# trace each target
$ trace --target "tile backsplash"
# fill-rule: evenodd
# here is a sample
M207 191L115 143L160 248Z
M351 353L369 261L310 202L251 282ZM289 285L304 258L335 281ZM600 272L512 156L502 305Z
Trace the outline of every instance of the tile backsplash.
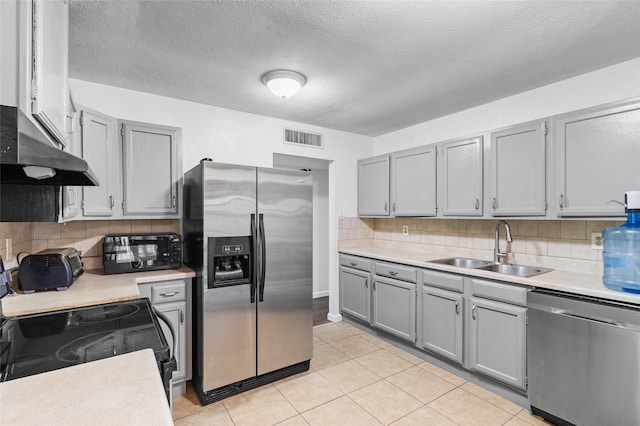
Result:
M364 219L356 218L341 218L339 222L338 242L339 248L351 248L365 246L375 246L406 251L425 253L425 259L438 257L461 256L492 260L497 220L475 219L441 219L389 218ZM513 241L508 249L507 262L542 266L562 270L602 274L602 250L591 248L591 233L600 232L607 227L620 225L624 221L570 220L507 220L511 230ZM501 251L505 252L506 244L503 227L501 228L499 240ZM403 226L408 226L408 235L403 235L402 230Z
M12 239L12 259L14 260L20 252L34 253L47 248L73 247L82 252L83 261L86 269L102 269L102 247L103 239L106 234L119 233L180 232L180 220L111 220L109 221L75 221L63 223L46 223L6 222L0 223L0 254L5 261L12 260L7 258L6 245L6 239Z

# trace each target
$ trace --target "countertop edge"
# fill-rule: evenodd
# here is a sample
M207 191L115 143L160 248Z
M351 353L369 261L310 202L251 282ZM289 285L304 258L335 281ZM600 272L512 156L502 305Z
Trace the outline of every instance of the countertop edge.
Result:
M364 257L382 261L404 264L431 270L454 273L472 277L517 284L535 288L541 288L585 296L600 298L614 301L640 305L640 295L615 291L607 288L602 283L602 277L598 275L557 270L527 278L502 274L495 272L456 267L449 265L431 263L427 261L437 259L443 256L434 257L431 255L413 252L407 252L377 247L357 247L359 248L338 249L339 253Z

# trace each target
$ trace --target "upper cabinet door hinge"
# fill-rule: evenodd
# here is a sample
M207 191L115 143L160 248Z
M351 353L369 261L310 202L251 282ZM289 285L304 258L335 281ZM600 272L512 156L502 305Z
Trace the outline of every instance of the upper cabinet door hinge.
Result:
M123 136L124 138L125 132L125 126L123 123L120 130L121 136Z
M80 126L84 126L84 112L81 112L79 122L80 122Z
M544 135L547 135L548 131L547 125L546 121L543 121L542 124L542 130Z

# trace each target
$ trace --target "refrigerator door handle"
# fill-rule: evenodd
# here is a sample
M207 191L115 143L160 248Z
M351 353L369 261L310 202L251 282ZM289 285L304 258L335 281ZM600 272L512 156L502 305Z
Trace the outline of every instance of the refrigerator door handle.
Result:
M258 302L263 302L264 296L265 279L266 267L266 246L265 242L264 219L263 214L259 214L259 230L260 248L261 252L260 257L260 281L258 290L259 294Z
M255 214L251 214L251 243L253 246L253 250L250 250L254 256L253 261L253 272L251 277L250 294L250 303L252 304L256 302L256 291L257 275L256 271L258 270L258 258L255 254L257 250L256 249L257 238L256 233L256 221Z

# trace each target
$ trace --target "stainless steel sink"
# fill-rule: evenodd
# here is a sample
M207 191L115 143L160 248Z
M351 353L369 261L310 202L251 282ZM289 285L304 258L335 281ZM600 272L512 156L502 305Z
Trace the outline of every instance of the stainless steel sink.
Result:
M492 271L495 272L514 276L525 277L529 277L548 272L554 270L550 268L545 268L534 266L511 264L493 263L488 265L477 267L473 269Z
M457 257L453 257L451 258L446 258L428 261L426 263L435 263L449 265L463 268L467 268L472 269L481 267L491 265L491 262L482 260L476 259Z

